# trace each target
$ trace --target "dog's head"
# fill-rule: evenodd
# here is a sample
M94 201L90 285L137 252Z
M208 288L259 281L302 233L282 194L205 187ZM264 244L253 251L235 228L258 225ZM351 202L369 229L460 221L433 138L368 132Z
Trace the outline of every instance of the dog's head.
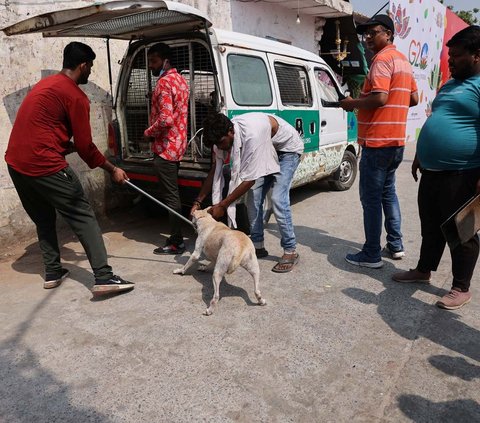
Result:
M213 217L211 215L208 211L211 207L207 207L209 208L194 211L192 215L192 223L196 226L198 226L200 220L205 219L214 221Z

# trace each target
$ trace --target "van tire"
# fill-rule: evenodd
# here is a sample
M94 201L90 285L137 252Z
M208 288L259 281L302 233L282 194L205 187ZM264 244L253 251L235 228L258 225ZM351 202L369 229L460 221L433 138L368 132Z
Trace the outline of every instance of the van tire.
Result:
M349 189L353 184L356 178L358 167L357 159L355 154L348 150L346 150L343 156L342 161L339 167L332 176L331 180L328 181L330 188L337 191L344 191Z

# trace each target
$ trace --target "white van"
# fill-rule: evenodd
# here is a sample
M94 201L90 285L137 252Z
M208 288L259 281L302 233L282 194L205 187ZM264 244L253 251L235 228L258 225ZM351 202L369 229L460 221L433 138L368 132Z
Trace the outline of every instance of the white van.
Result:
M114 1L76 9L58 11L33 17L3 29L6 35L40 32L47 37L99 37L107 40L116 39L128 40L129 44L122 62L113 102L113 118L109 128L109 148L112 161L125 170L133 182L154 193L157 179L153 169L153 158L149 143L144 142L143 133L148 125L150 110L149 97L157 81L148 70L146 56L149 47L160 41L169 44L174 54L172 63L188 81L190 90L190 104L188 126L188 149L180 167L179 181L183 204L188 205L194 199L210 167L210 150L204 147L202 141L202 121L211 107L232 117L245 112L260 111L280 116L293 125L304 138L305 150L293 181L293 188L327 177L333 190L347 190L356 178L358 147L356 117L338 107L338 100L343 94L332 70L320 57L308 51L275 41L233 32L213 29L209 18L197 9L177 2L163 1Z

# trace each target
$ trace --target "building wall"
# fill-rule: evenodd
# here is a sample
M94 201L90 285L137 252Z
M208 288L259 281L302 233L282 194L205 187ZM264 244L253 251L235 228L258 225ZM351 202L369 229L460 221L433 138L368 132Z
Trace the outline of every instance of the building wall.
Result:
M74 39L66 38L43 38L38 34L7 37L0 31L0 96L1 100L0 109L0 183L0 250L5 249L14 241L33 239L36 235L35 228L24 211L8 174L6 164L3 158L7 147L9 135L18 109L23 99L31 87L40 79L61 69L63 47ZM91 100L91 125L94 142L103 153L107 150L107 133L106 124L111 114L106 44L102 39L79 39L75 40L89 44L97 54L89 83L82 87ZM84 7L94 4L95 0L45 0L41 2L37 0L9 0L0 3L0 29L29 17L62 9ZM100 213L115 205L115 197L110 186L110 177L101 169L90 170L76 154L70 154L67 159L78 174L95 210ZM219 28L231 29L230 12L230 2L222 0L182 0L182 2L195 7L207 13ZM119 70L118 62L122 58L127 45L127 41L111 41L113 77L114 82Z
M306 15L300 15L300 24L296 23L297 11L280 6L281 4L273 6L272 3L260 2L251 2L231 1L232 27L233 31L244 33L261 37L271 37L289 42L293 45L313 52L318 54L318 43L315 42L315 17Z

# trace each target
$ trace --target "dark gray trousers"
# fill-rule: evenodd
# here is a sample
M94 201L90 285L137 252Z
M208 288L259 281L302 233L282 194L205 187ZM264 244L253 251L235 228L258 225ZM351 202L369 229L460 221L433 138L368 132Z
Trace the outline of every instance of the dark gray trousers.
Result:
M15 187L25 210L36 226L40 248L42 253L46 273L55 273L61 269L60 253L56 230L56 210L63 217L80 241L86 253L96 279L108 279L113 276L112 269L108 264L107 253L99 226L94 213L86 197L79 179L72 169L68 167L52 175L41 177L32 177L17 172L9 166L8 170Z
M154 165L156 173L159 179L160 199L169 207L181 214L181 203L178 185L178 175L180 163L166 160L158 156L155 156L154 161ZM167 241L167 245L170 244L178 245L183 242L183 237L181 229L182 221L172 213L169 213L169 223L171 234Z
M421 225L422 244L417 269L422 272L436 271L442 257L446 243L440 225L475 194L477 181L480 177L480 169L460 171L422 171L418 194L418 202ZM463 291L468 291L479 253L479 240L477 234L467 242L450 251L452 262L452 270L453 278L452 287L458 288Z

